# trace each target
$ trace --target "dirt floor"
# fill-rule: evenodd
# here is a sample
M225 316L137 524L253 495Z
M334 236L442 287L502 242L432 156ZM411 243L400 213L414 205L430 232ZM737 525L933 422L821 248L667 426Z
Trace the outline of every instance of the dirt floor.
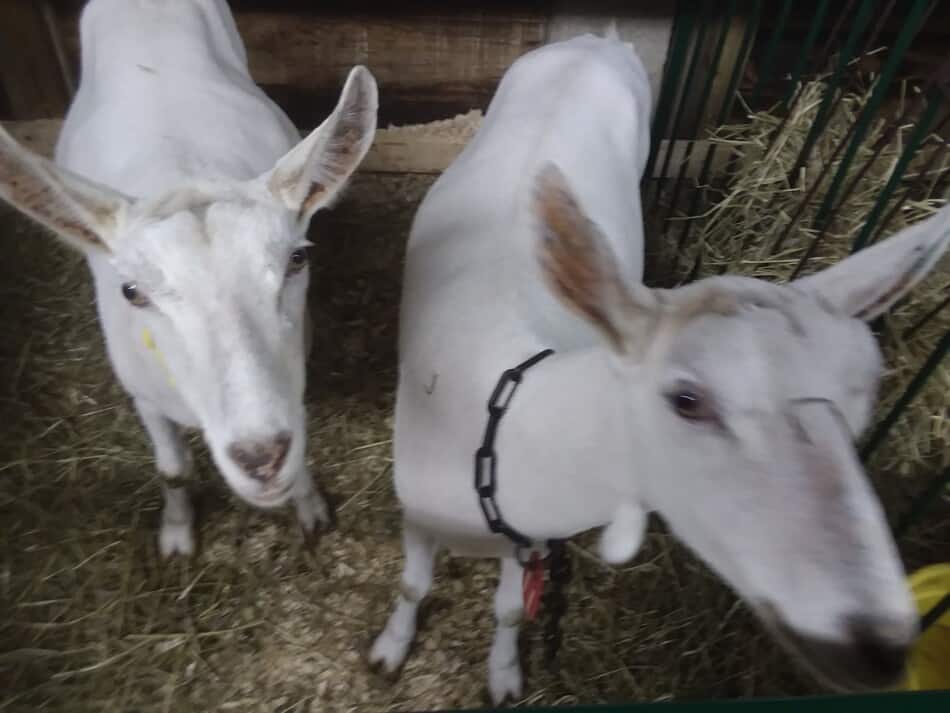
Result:
M149 449L127 398L115 384L103 349L85 263L7 211L0 214L5 257L0 263L0 395L0 701L0 711L373 711L483 706L486 662L492 627L490 594L497 575L494 562L443 561L415 650L397 683L371 675L362 658L389 611L401 566L398 511L390 481L390 421L395 373L395 338L403 246L414 209L431 178L362 174L338 209L315 220L312 295L317 341L310 369L311 454L314 474L336 502L340 524L312 550L305 547L290 512L272 514L250 511L230 496L197 440L201 551L193 561L160 562L155 543L160 497ZM644 550L628 568L610 568L577 549L559 675L542 666L541 621L525 628L527 704L559 704L806 694L819 690L768 638L728 590L655 524ZM909 567L945 558L950 549L950 509L945 504L902 543ZM898 516L920 480L886 487L888 512Z

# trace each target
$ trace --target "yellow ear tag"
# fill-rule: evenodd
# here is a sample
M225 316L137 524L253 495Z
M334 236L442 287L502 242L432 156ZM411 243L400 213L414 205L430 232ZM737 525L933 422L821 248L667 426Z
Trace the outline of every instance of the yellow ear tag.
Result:
M143 328L142 333L142 340L146 349L153 352L170 385L174 387L175 381L161 353L158 349L150 330L147 328Z

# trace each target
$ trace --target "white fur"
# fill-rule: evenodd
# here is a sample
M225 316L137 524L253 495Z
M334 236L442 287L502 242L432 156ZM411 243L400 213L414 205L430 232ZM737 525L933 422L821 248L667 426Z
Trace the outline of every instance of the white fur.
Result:
M91 0L81 19L82 81L62 129L54 165L26 151L0 130L0 195L85 252L94 277L99 314L115 373L133 399L154 446L159 473L170 478L186 475L191 463L179 427L201 428L218 467L235 494L252 504L271 508L293 498L301 524L308 530L327 518L326 505L315 491L305 464L305 416L304 409L307 269L289 271L287 262L293 250L304 247L309 217L335 197L368 148L375 130L376 86L364 67L352 70L335 113L303 142L287 116L254 84L248 71L245 50L225 0ZM265 441L282 432L291 435L290 451L273 481L265 484L249 477L228 454L230 444ZM162 554L193 552L192 510L179 483L166 488L161 541ZM133 282L149 304L136 307L123 297L122 284Z
M864 616L879 639L904 647L914 633L914 611L880 506L867 483L844 425L828 403L793 402L802 397L829 398L854 434L866 426L882 364L868 328L850 316L871 303L877 314L928 271L946 245L948 211L904 235L851 258L827 273L786 288L743 278L716 278L670 292L642 287L643 232L638 188L649 146L650 95L643 65L624 44L587 35L536 50L516 62L502 80L480 132L428 193L416 216L408 247L401 318L400 371L395 420L395 486L404 511L406 567L396 608L370 655L391 672L400 666L415 632L415 610L430 586L435 547L444 545L459 554L503 558L497 606L498 627L489 662L489 682L494 701L522 693L515 646L521 589L515 597L509 540L489 534L473 488L473 459L486 425L486 401L502 372L547 347L558 352L528 372L497 434L499 504L508 523L539 542L606 525L601 553L611 561L629 560L639 548L648 511L659 511L675 532L769 622L800 637L842 645L845 664L861 656L848 617ZM541 236L553 232L538 210L540 197L555 195L538 176L562 178L593 226L578 231L601 256L596 297L623 344L608 340L604 326L584 318L564 295L555 296L540 266ZM671 408L668 394L695 382L715 397L724 428L686 421ZM908 274L911 278L891 299L877 300ZM734 307L715 311L720 300Z

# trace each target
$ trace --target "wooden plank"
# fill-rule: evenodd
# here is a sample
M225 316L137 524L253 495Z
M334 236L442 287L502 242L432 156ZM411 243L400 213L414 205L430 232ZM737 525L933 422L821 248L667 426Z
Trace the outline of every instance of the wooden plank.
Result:
M586 31L603 32L611 18L616 20L622 38L634 41L644 59L656 90L659 86L672 20L672 10L667 0L522 0L506 4L461 0L440 6L418 0L405 0L397 5L359 1L326 0L318 4L304 0L231 0L231 5L247 49L253 78L288 112L297 125L307 127L317 125L334 106L345 75L355 63L369 65L380 84L380 121L384 123L421 123L487 107L501 76L518 57L541 44ZM78 14L83 0L54 0L68 63L74 70L78 62Z
M48 16L44 14L44 3L27 0L7 0L0 4L0 84L4 98L5 113L11 118L26 119L61 116L65 113L70 97L68 85L64 77L48 22Z
M715 60L713 48L708 46L704 48L705 65L714 73L710 95L701 120L701 129L712 128L717 121L725 102L728 101L727 90L738 65L740 79L748 59L748 50L742 55L742 45L748 26L748 18L742 14L734 17L725 32L725 40L719 62L714 65Z
M480 113L474 112L469 115L428 125L378 129L374 143L360 167L364 172L437 174L445 170L464 148L480 123ZM51 158L62 122L58 120L4 122L4 127L19 141L41 155ZM673 151L665 178L676 176L690 142L682 141L671 142L663 140L660 147L661 158L668 149ZM709 141L695 141L691 153L691 158L685 175L689 178L698 177ZM719 149L711 167L711 176L717 176L724 168L732 152ZM657 166L654 178L659 177L659 171L664 161L656 161Z
M425 122L476 108L486 107L502 74L518 56L544 42L548 0L482 9L475 3L466 2L445 7L419 2L370 7L365 3L310 3L233 3L238 28L247 47L250 67L255 80L285 109L297 125L306 127L318 124L334 106L346 74L356 63L369 65L380 86L380 122ZM65 52L71 66L76 67L79 59L78 15L79 3L75 0L60 0L56 4Z
M515 59L543 41L543 17L537 15L470 13L395 15L357 14L340 17L314 14L302 17L286 13L261 12L237 16L239 29L249 48L249 60L253 76L263 85L306 87L324 87L337 85L355 63L370 66L382 89L428 87L458 82L470 84L495 83Z

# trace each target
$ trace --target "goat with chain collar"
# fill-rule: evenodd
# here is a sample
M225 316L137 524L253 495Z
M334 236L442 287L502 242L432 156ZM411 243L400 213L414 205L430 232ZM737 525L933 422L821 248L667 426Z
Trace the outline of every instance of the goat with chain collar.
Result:
M888 525L855 453L852 438L868 424L883 364L879 349L864 321L879 316L932 269L950 241L950 209L816 274L783 286L725 275L672 290L654 290L642 285L643 223L637 192L648 156L651 103L645 69L628 44L587 35L529 52L505 73L477 135L430 189L415 218L408 245L400 320L399 371L394 440L394 483L402 507L405 565L395 607L369 656L389 672L400 668L415 635L417 609L432 585L434 557L442 546L462 555L500 558L501 572L494 600L496 628L488 659L488 687L495 702L522 694L517 638L523 612L522 569L505 534L490 532L472 480L473 455L485 436L484 404L503 371L549 347L556 351L521 384L495 440L505 465L494 496L506 522L534 541L559 540L601 527L600 554L610 562L624 562L637 554L651 510L740 596L791 651L832 686L850 689L887 686L899 677L918 622Z
M502 534L510 540L514 548L514 558L525 568L523 589L524 609L529 620L534 619L541 601L544 584L544 561L549 560L551 590L545 598L550 620L545 629L546 657L549 667L554 665L561 638L560 621L567 608L565 588L570 578L571 569L565 541L558 539L539 544L505 520L497 501L498 479L498 455L494 446L501 421L527 371L555 353L550 349L545 349L529 359L503 373L488 402L488 418L482 443L475 454L475 487L488 529L492 532Z

